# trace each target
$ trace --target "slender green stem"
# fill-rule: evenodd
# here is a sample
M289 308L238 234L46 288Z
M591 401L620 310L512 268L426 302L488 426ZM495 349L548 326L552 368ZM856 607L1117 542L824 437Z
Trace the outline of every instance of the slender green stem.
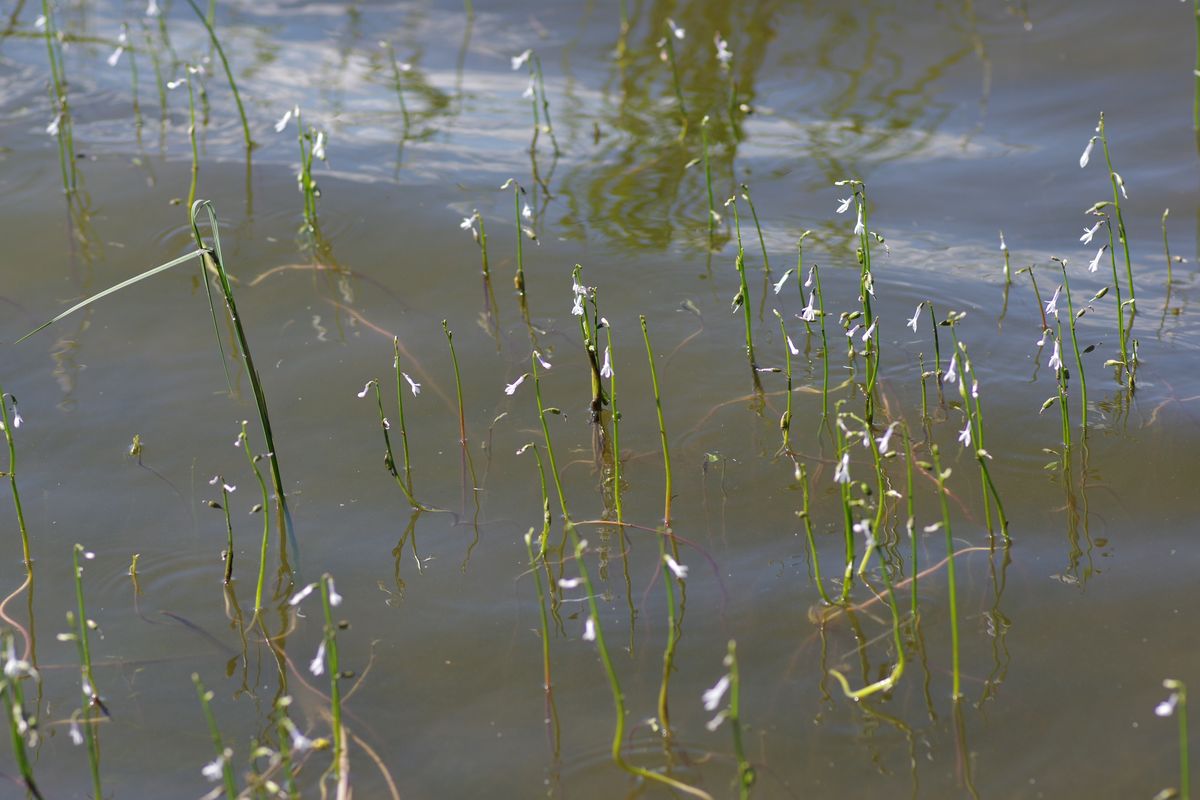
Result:
M103 796L99 771L99 745L97 732L90 719L97 709L102 709L103 705L96 690L91 657L89 635L90 622L86 614L82 577L82 570L78 558L82 554L89 560L94 554L85 551L82 545L76 544L73 549L73 570L76 600L75 626L74 635L80 660L84 709L85 732L93 790L94 800L102 800Z
M332 615L332 606L335 602L340 603L340 595L336 600L332 577L326 572L319 583L324 617L325 668L329 676L333 742L333 749L331 769L335 777L340 776L344 739L342 724L342 715L340 681L341 677L336 636L337 628Z
M199 158L196 130L194 92L190 74L185 79L188 91L189 119L188 133L191 150L190 182L187 203L189 210L194 205L198 180Z
M259 510L263 515L263 530L260 551L260 562L257 581L254 610L256 615L263 609L262 601L265 579L270 527L269 510L269 493L263 476L257 465L259 457L252 453L246 431L247 423L243 420L238 438L238 442L244 451L250 467L260 487L262 499Z
M701 121L702 156L703 160L708 207L708 214L707 225L710 248L714 246L715 228L716 223L719 219L719 215L716 211L712 183L712 176L708 142L708 126L711 118L706 114Z
M14 757L28 792L37 800L44 800L34 780L32 765L29 758L25 734L29 725L25 711L25 703L21 680L26 675L39 679L35 670L29 665L24 665L24 675L17 673L0 677L0 695L3 699L5 714L7 720ZM1 635L4 653L8 654L14 652L13 633L6 629ZM5 658L11 663L14 659Z
M954 548L945 482L950 470L943 471L940 464L939 447L934 443L930 447L934 473L942 515L942 524L945 534L947 553L947 571L952 653L952 697L956 700L962 696L961 687L958 618Z
M790 443L790 432L792 413L793 387L792 366L792 343L787 333L782 314L777 310L773 311L778 319L784 347L786 382L786 406L779 423L782 439L780 453L787 453L791 452Z
M736 641L729 640L726 661L729 668L730 699L727 712L731 727L735 757L738 763L739 789L739 799L746 800L756 780L756 772L747 759L744 745L740 714L740 676L736 654Z
M806 465L799 462L798 467L799 478L802 489L803 506L800 515L803 521L813 570L813 577L822 600L827 606L832 604L824 585L820 570L820 560L815 541L811 517L810 500L810 488Z
M770 273L770 269L768 255L762 228L755 207L751 198L749 188L744 182L741 186L743 198L747 201L749 207L752 213L752 217L755 225L763 257L763 268L766 273Z
M10 395L6 394L0 385L0 428L4 433L8 449L9 459L7 470L3 474L7 475L11 488L21 542L24 562L27 572L33 568L28 534L20 495L17 483L17 460L13 429L17 426L18 415L15 399ZM8 402L11 402L14 410L11 419L8 410Z
M1113 169L1108 146L1103 112L1099 117L1098 133L1102 144L1113 193L1113 203L1116 215L1119 236L1123 249L1127 280L1131 309L1130 327L1132 327L1132 320L1136 313L1134 284L1132 276L1131 255L1121 208L1120 198L1124 191L1123 181Z
M216 762L219 766L224 783L226 798L238 798L238 792L232 765L230 761L232 753L223 743L222 738L210 705L214 695L211 691L206 689L197 673L192 673L192 679L202 706L217 757Z
M238 111L243 131L248 160L251 152L255 145L250 133L246 115L229 62L219 41L214 27L193 0L186 0L203 24L217 53L222 65L231 89Z
M669 532L671 527L671 507L673 494L671 462L667 434L659 384L653 350L651 345L645 316L641 314L639 318L646 347L659 428L661 446L663 454L665 483L664 488L664 508L663 521L664 529ZM676 540L671 535L672 551L674 556L678 559L678 546Z
M1088 428L1088 399L1086 375L1076 332L1076 322L1077 318L1074 310L1065 262L1059 261L1064 281L1064 291L1067 304L1069 328L1081 387L1081 426L1085 436Z

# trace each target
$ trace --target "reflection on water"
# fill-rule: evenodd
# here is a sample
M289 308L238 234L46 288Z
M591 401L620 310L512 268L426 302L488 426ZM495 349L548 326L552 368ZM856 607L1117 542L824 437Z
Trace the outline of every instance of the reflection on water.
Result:
M222 3L211 18L259 144L250 155L214 42L187 3L68 2L49 10L19 0L0 27L0 173L5 241L3 340L10 342L63 307L187 251L186 191L195 131L199 190L228 218L223 246L272 408L302 555L291 563L278 527L255 516L275 506L230 435L254 410L240 370L229 387L208 343L213 323L195 302L206 276L166 274L98 302L26 344L6 347L0 378L27 418L14 434L35 562L27 577L10 560L0 612L41 675L20 700L43 720L31 767L45 796L77 795L92 775L69 741L76 651L46 634L75 605L68 551L79 540L97 552L85 571L98 685L113 716L102 723L104 789L124 795L188 798L204 792L211 745L189 676L202 676L241 785L320 791L334 731L320 611L291 599L327 570L346 596L335 617L352 785L365 796L661 796L691 789L713 796L1078 796L1151 794L1174 770L1174 726L1152 718L1160 680L1195 668L1177 617L1191 600L1189 477L1197 425L1195 259L1200 230L1194 135L1182 110L1193 95L1187 7L946 2L920 12L890 4L635 0L618 4ZM1089 385L1087 434L1079 430L1079 375L1065 381L1076 440L1061 442L1056 391L1046 308L1066 258L1079 304L1107 281L1086 271L1079 213L1110 187L1075 164L1103 109L1131 198L1121 199L1139 288L1133 334L1141 364L1136 390L1112 369L1114 301L1101 297L1077 323ZM981 406L967 386L946 383L960 336L986 403L990 478L951 439ZM304 150L273 124L297 104L328 150L311 163L320 223L296 181ZM912 426L912 452L880 456L878 479L840 490L841 456L861 482L888 419ZM847 177L871 183L871 248L835 210ZM919 465L937 442L946 461L956 555L947 561L933 476ZM204 512L211 474L228 475L234 578L222 584L225 515ZM819 264L826 330L797 322L811 265ZM716 692L714 668L736 639L739 699ZM172 85L195 63L195 128ZM867 303L880 322L875 344L847 336ZM653 330L661 419L637 327ZM957 598L962 675L951 675L950 598ZM878 512L877 566L853 530ZM1097 755L1123 751L1147 765L1136 775ZM876 431L830 409L857 409L867 396ZM577 553L554 494L590 542ZM831 671L875 693L850 702ZM247 600L265 546L264 600ZM218 335L235 355L240 345L228 319ZM577 580L593 569L595 611ZM1000 493L1011 524L990 512ZM965 310L955 327L928 326Z

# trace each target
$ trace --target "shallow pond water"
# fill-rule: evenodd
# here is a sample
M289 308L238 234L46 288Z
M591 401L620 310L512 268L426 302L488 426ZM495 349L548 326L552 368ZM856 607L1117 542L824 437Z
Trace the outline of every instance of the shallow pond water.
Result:
M387 3L218 3L215 22L257 144L248 160L234 97L203 25L186 3L74 2L54 5L74 150L61 161L48 53L32 2L6 9L0 41L0 385L19 399L18 480L33 556L32 582L2 607L42 676L22 683L42 730L30 764L45 797L89 796L88 753L68 736L81 697L75 643L56 640L74 603L72 544L95 552L83 569L96 685L111 715L95 725L106 797L198 798L215 751L190 676L204 680L239 786L247 786L252 739L276 748L275 701L288 694L295 726L312 737L332 737L328 679L307 669L324 634L319 602L287 600L325 572L336 578L338 635L351 788L360 797L666 797L676 790L626 773L612 762L613 696L589 626L589 609L551 480L549 554L539 579L568 580L547 599L551 695L545 691L539 595L523 537L544 520L535 453L546 456L534 390L532 348L553 364L537 371L566 504L584 539L603 635L625 697L627 761L720 797L737 796L738 762L728 720L711 732L701 695L722 677L728 640L737 640L742 738L759 797L1148 797L1179 780L1176 723L1154 716L1164 677L1195 681L1200 663L1185 617L1198 601L1194 448L1200 443L1200 317L1193 304L1200 225L1191 4L1098 3L565 2ZM850 591L850 613L822 606L811 551L835 600L846 556L835 407L864 416L869 357L858 329L851 358L838 316L861 308L854 201L838 215L847 177L865 181L874 289L873 437L905 420L920 462L939 444L953 526L962 698L955 703L945 537L934 477L918 465L914 484L919 626L911 618L910 583L897 589L905 672L891 689L854 702L829 671L859 687L885 677L898 659L881 580L911 578L904 453L887 460L882 549ZM231 326L221 326L229 390L197 261L113 294L17 345L15 340L76 301L191 250L189 113L185 63L193 63L198 197L213 201L238 305L266 395L295 541L284 545L273 501L264 614L252 623L262 523L259 488L235 439L245 419L252 452L266 451ZM1109 255L1079 241L1092 204L1114 199L1100 145L1078 166L1103 110L1137 290L1137 390L1105 360L1121 358L1112 289L1076 325L1090 393L1086 433L1064 298L1060 301L1072 445L1065 448L1056 391L1042 314L1066 261L1076 311L1113 279ZM967 420L957 386L920 378L936 359L928 307L914 331L904 325L919 302L967 314L955 326L979 383L990 472L1009 522L1006 545L971 452L955 441ZM609 326L618 395L623 534L616 529L610 444L589 420L590 370L571 289L575 264ZM384 463L378 407L363 383L378 378L400 464L393 336L420 395L402 389L414 496L443 512L416 513ZM757 366L783 369L788 348L773 310L780 311L795 346L789 454L781 451L786 376L747 365L731 194L748 190L737 202ZM670 519L687 579L663 570L664 459L639 315L653 342L671 461ZM296 120L273 127L294 104L324 138L314 230L305 226ZM803 272L819 264L829 344L830 416L822 423L823 339L797 318L808 298L796 277L797 242L805 231ZM854 517L875 515L879 493L861 422L846 418ZM15 514L2 515L4 595L25 579ZM234 582L222 586L225 527L213 474L233 485ZM510 177L523 185L525 304L513 290L518 234ZM306 752L299 790L316 797L331 752ZM670 631L679 634L668 682L671 737L663 738L659 698ZM481 280L481 246L460 223L477 211L485 224L491 293ZM550 115L523 95L539 60ZM4 797L22 792L12 750L3 757ZM811 482L812 551L805 535L800 464ZM461 376L461 414L443 319L452 333ZM954 350L949 327L938 328L942 370ZM123 22L131 47L108 65ZM1119 285L1128 300L1122 248L1116 241ZM733 53L727 68L717 58L716 33Z

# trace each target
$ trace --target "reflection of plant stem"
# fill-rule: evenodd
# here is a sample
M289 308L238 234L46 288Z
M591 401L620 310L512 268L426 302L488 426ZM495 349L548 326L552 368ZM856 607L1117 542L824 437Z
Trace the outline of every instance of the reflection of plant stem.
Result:
M814 579L823 602L827 605L832 605L823 583L820 570L819 557L814 538L810 512L810 489L806 466L802 462L797 465L802 489L803 505L800 515L804 523L807 543L809 547Z
M955 564L952 532L945 483L949 471L943 471L940 464L939 449L936 444L931 444L930 449L934 474L942 515L942 525L945 531L947 554L947 576L949 591L949 611L951 631L952 655L952 696L956 702L961 696L961 686L959 656L959 639Z

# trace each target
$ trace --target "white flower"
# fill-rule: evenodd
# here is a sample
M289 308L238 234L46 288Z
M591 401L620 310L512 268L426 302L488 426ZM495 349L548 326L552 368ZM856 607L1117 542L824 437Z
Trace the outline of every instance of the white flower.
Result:
M558 584L561 588L570 589L576 588L583 583L582 578L577 577L575 578L564 578L558 580Z
M889 452L890 444L890 440L899 422L892 422L885 431L884 433L877 441L880 454L886 454Z
M319 131L317 135L311 151L313 157L323 161L326 159L325 142L325 134L323 131Z
M46 17L43 15L39 15L34 22L34 28L40 31L45 29L46 23Z
M875 549L876 540L871 528L871 521L868 519L864 519L860 522L852 525L852 530L856 533L863 534L865 542L865 549L868 551Z
M1167 700L1160 702L1155 709L1155 714L1160 717L1167 717L1172 716L1179 700L1179 693L1172 693Z
M1103 223L1103 220L1099 220L1091 228L1085 228L1084 232L1080 237L1079 241L1084 244L1089 244L1096 233Z
M1086 167L1095 143L1098 137L1093 135L1089 140L1079 160L1080 169Z
M317 676L324 674L325 668L325 663L326 643L322 638L315 656L308 667L312 675Z
M1097 272L1099 261L1109 245L1105 244L1097 251L1095 256L1089 264L1088 268L1090 272Z
M951 361L944 376L944 381L951 384L956 383L958 379L957 366L957 352L952 357Z
M473 225L475 220L475 216L461 218L460 229L466 230L473 229Z
M788 269L783 275L773 286L773 293L777 295L780 293L783 287L793 271L792 269Z
M517 70L529 60L533 53L532 49L527 49L519 55L510 58L512 70Z
M596 637L595 621L593 617L589 615L585 622L585 628L582 637L585 641L594 641Z
M401 374L410 386L413 396L419 395L421 390L421 383L414 381L407 373L403 372Z
M1048 315L1054 315L1057 319L1058 315L1058 300L1062 289L1062 285L1059 285L1049 301L1045 303L1045 313Z
M523 207L521 212L521 216L525 219L530 220L533 218L532 208L526 203Z
M712 732L716 730L728 715L727 710L723 710L705 724L706 729Z
M289 602L289 606L295 607L312 593L318 585L315 583L310 583L293 595Z
M1008 249L1003 232L1001 231L999 235L1000 239L1000 248L999 248L1001 252L1007 252Z
M689 568L685 565L680 564L668 554L664 554L664 561L674 575L680 580L686 579L688 574Z
M834 480L839 483L848 484L851 480L849 472L849 454L847 451L841 458L835 471Z
M225 757L223 753L214 760L206 764L201 770L202 774L208 781L213 782L221 780L223 773L225 762ZM154 0L151 0L152 5Z
M845 332L846 338L852 338L857 332L861 328L861 324L856 323L855 325Z
M666 21L668 26L675 38L681 40L685 38L685 29L678 26L676 24L672 19L668 18Z
M528 373L522 373L515 381L510 384L506 385L505 390L504 389L506 395L510 396L514 395L517 390L527 377Z
M839 205L836 212L840 214L846 212L854 199L853 194L851 197L843 199L839 199Z
M1122 196L1126 199L1128 198L1124 182L1120 174L1114 171L1112 174L1121 192Z
M906 324L916 333L919 319L922 310L924 306L924 302L917 305L913 315Z
M79 726L77 719L73 718L70 720L69 735L73 745L78 746L82 745L84 741L84 737Z
M1061 369L1063 365L1061 358L1061 353L1059 340L1056 338L1053 344L1053 351L1048 363L1048 368L1055 370Z
M45 129L46 134L50 136L57 136L60 129L60 124L63 116L60 111L47 126Z
M862 211L862 207L860 204L857 209L857 221L854 230L855 235L861 235L865 232L865 228Z
M722 38L718 31L714 36L714 42L716 49L716 58L723 66L727 66L734 56L728 48L728 44L726 40Z
M786 343L792 355L800 355L800 350L796 346L790 337L790 335L785 335Z
M186 78L180 78L175 80L169 81L167 82L166 87L169 90L173 90L179 87L185 83Z
M713 686L709 689L703 692L702 697L704 707L706 711L714 711L720 703L730 684L730 675L725 675Z
M613 371L611 363L611 359L610 348L606 346L604 355L604 359L600 371L601 377L611 379L613 375Z
M118 47L110 54L106 60L108 65L111 67L115 67L119 61L119 60L125 49L124 45L118 45Z
M870 340L876 330L878 322L877 317L862 335L861 339L864 343Z
M274 130L277 132L283 132L293 115L293 109L288 109L285 113L274 125Z
M291 750L298 752L304 752L313 748L315 743L309 738L300 732L296 727L292 726L290 731L291 739Z
M156 0L149 0L145 12L145 16L150 17L158 17L161 13Z
M361 391L357 393L357 398L365 398L368 392L375 382L376 381L372 380L366 383Z
M328 578L329 602L330 606L335 607L339 606L342 602L343 598L336 590L333 578Z
M573 304L571 310L571 314L574 316L584 316L584 308L583 301L584 295L580 294L574 294Z
M531 76L525 88L522 93L522 99L532 99L535 95L535 83L533 77Z
M811 288L813 283L816 266L815 265L809 269L804 285L805 288Z
M979 385L978 380L973 380L971 390L971 397L975 399L979 398Z
M542 368L547 370L551 369L551 365L548 361L544 359L540 352L534 349L533 354L534 356Z
M964 447L970 447L971 443L971 424L969 419L957 438L960 444Z
M808 303L799 316L803 321L810 322L815 321L816 317L816 309L815 305L816 301L816 293L815 292L810 292Z

